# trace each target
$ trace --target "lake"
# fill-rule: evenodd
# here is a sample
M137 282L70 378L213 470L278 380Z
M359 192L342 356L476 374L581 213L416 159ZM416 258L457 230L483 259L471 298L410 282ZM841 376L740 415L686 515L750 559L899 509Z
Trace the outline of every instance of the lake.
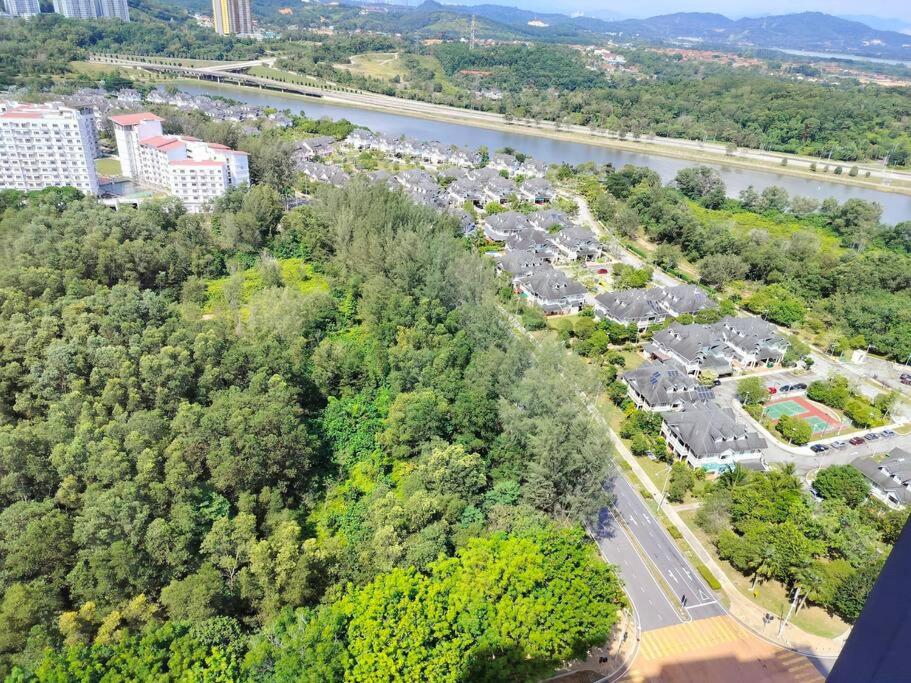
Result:
M443 143L474 148L486 146L490 151L509 146L544 162L576 164L591 161L601 164L610 163L619 168L626 164L649 167L658 173L665 182L671 181L680 169L693 166L696 162L653 154L632 152L578 142L551 139L517 132L506 132L476 127L461 123L447 123L403 115L360 108L275 92L204 83L180 83L180 89L196 95L217 95L260 106L302 112L312 118L329 117L335 119L343 118L376 131L398 136L405 135L421 140L436 140ZM829 181L802 178L769 171L754 170L714 163L706 163L720 172L730 196L735 196L750 184L760 191L769 185L778 185L786 189L790 195L814 197L820 200L833 196L840 202L853 198L878 202L883 208L883 221L891 224L911 219L911 196L881 191Z

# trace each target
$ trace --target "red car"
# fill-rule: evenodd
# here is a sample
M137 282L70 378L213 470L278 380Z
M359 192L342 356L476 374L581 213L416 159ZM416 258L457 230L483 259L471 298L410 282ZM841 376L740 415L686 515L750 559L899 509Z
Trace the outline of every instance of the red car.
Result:
M773 386L769 386L768 388L767 386L768 393L772 395L776 394L778 390L777 388Z
M605 268L600 268L598 269L597 269L596 273L602 275L607 274L609 271Z
M850 438L849 443L856 446L863 445L867 442L865 440L863 437L857 436L857 437Z

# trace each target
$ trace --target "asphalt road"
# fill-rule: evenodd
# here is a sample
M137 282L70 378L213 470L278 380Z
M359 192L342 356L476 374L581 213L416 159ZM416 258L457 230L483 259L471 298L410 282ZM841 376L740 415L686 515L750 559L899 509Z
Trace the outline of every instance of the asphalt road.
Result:
M612 481L615 501L613 510L602 509L595 537L605 558L618 566L638 615L641 630L645 631L681 623L685 620L651 571L659 572L665 583L677 597L678 605L686 598L684 610L689 619L699 619L723 615L725 611L690 563L682 554L661 524L646 506L640 496L622 476L615 476ZM648 560L642 557L622 526L618 525L615 515L619 515L644 552Z

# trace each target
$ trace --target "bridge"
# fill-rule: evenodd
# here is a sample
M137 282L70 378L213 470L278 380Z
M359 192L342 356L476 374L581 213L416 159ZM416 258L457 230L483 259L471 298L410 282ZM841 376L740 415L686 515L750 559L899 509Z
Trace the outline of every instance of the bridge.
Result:
M275 60L255 60L243 62L233 62L217 64L209 66L192 67L175 64L165 64L134 58L93 54L89 56L89 62L158 72L175 74L184 77L259 88L320 98L324 95L319 88L252 75L243 71L254 66L271 65Z

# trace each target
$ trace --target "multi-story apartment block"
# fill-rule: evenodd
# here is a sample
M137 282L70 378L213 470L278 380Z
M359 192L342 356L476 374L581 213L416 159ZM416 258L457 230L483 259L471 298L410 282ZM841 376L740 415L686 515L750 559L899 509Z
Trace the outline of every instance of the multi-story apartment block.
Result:
M67 17L81 19L110 18L118 18L124 21L129 21L129 12L127 0L53 0L54 11Z
M30 17L41 13L39 0L0 0L0 13L4 7L6 13L13 17Z
M247 153L233 150L223 145L205 142L189 136L164 135L161 126L162 119L150 113L111 116L123 174L141 183L162 189L181 199L189 211L200 211L212 200L224 194L229 188L249 183Z
M66 107L59 103L35 104L21 104L13 102L0 102L0 188L30 191L43 189L50 186L71 186L89 194L98 194L99 185L94 164L96 141L92 110Z
M235 34L242 35L252 35L254 31L250 4L250 0L212 0L213 12L213 24L216 32L223 35Z

